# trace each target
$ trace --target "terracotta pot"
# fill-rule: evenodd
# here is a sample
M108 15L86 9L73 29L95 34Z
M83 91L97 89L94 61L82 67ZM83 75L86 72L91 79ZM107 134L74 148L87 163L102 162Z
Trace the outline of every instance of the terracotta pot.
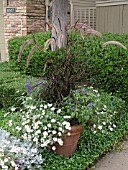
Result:
M69 157L76 149L79 137L80 137L80 134L83 130L83 128L81 124L80 125L72 126L70 131L68 132L70 132L70 136L67 136L62 139L63 141L63 145L61 146L57 143L55 143L56 150L54 152L65 157Z

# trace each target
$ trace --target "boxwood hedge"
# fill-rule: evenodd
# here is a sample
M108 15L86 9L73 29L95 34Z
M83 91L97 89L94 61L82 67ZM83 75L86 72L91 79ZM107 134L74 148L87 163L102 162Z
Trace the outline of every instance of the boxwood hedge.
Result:
M127 67L128 61L128 49L127 51L115 45L109 45L105 47L102 47L103 42L114 40L123 43L128 48L128 34L121 34L103 33L103 40L93 37L92 39L88 38L85 38L84 41L77 34L72 36L69 33L69 41L75 42L71 53L73 52L79 61L79 58L84 58L85 60L83 65L85 70L85 74L81 77L81 81L89 81L93 85L101 89L103 89L109 93L111 93L128 101L128 80L127 82L128 75L128 71ZM48 58L52 57L57 64L58 60L58 54L61 58L62 53L51 52L50 50L44 53L43 50L44 46L44 42L50 37L50 32L45 32L43 33L38 33L33 35L29 35L24 37L20 37L9 40L9 51L10 65L13 69L18 70L24 73L30 74L36 76L41 76L43 72L44 64ZM26 63L28 55L30 50L34 44L28 45L23 52L20 63L17 62L18 52L19 54L20 47L27 39L34 38L37 44L41 46L41 50L36 50L33 55L28 69L26 67ZM75 44L76 40L78 42Z

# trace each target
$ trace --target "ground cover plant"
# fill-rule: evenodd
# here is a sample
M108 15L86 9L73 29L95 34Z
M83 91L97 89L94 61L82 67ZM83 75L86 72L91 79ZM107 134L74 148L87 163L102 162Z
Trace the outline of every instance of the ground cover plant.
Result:
M26 78L26 85L27 91L25 95L23 94L14 98L16 99L12 107L9 107L8 110L0 110L0 124L1 128L7 131L7 135L2 136L2 143L6 138L8 143L14 139L8 132L17 137L18 143L16 143L15 149L10 148L12 152L6 152L8 149L8 145L4 143L4 148L1 149L0 165L2 169L10 169L14 168L29 169L40 169L85 169L92 165L95 160L104 153L108 151L127 133L128 127L128 115L127 113L128 109L125 101L110 94L104 92L91 86L91 82L87 81L87 77L84 78L85 71L88 71L90 64L85 70L86 62L84 56L88 51L83 48L84 43L83 25L85 30L85 34L94 34L99 37L102 38L101 34L83 24L82 26L75 24L74 29L76 29L80 32L81 38L81 44L77 50L75 50L77 41L74 44L74 33L70 35L73 43L69 40L67 48L61 48L60 43L57 44L53 37L47 40L44 46L44 50L50 50L48 45L57 45L58 48L53 52L49 52L49 57L42 61L45 63L42 69L42 79L41 79L33 85L30 85L30 79ZM63 137L70 136L70 131L75 124L83 124L84 131L80 138L76 152L71 155L70 159L59 156L52 152L56 150L56 146L54 145L56 142L61 146L63 146ZM30 74L32 59L33 59L32 54L38 47L36 43L35 46L30 49L27 60L27 74ZM110 41L99 45L105 46L112 44L118 45L126 50L126 47L119 43L114 41ZM25 44L21 47L18 59L19 62L22 57L21 55L24 49L24 45L27 45L34 40L27 40ZM32 142L29 148L24 149L23 155L21 151L26 142ZM35 153L38 153L36 159L33 158ZM17 150L17 145L21 146ZM35 145L35 149L31 147ZM28 163L26 167L25 161ZM59 36L61 41L62 36ZM96 37L92 37L91 42L92 40ZM28 153L25 153L27 149ZM23 162L20 162L22 158ZM37 159L39 160L37 165ZM32 157L28 154L33 155ZM56 54L52 56L51 54ZM47 53L45 53L46 57Z
M41 153L41 149L37 151L42 154L42 158L39 159L43 159L43 164L41 161L41 168L44 169L59 169L57 170L63 169L67 170L74 169L79 169L81 170L93 165L94 162L103 154L104 154L116 146L116 145L122 138L127 132L128 128L128 115L126 110L123 110L123 111L117 119L114 119L114 123L110 121L111 125L111 128L107 128L109 127L104 125L104 133L102 128L100 128L95 134L95 132L94 128L91 132L88 127L84 127L84 131L81 136L78 145L76 152L72 155L70 159L59 156L54 154L50 151L44 149ZM19 113L17 114L13 111L12 113L5 116L5 113L0 113L1 120L0 123L2 127L11 132L11 134L16 135L18 136L19 130L18 131L19 127L18 128L20 119L19 117ZM17 127L18 133L17 134L15 130L12 130L16 128ZM10 127L9 124L11 124L10 118L12 120L12 124ZM40 163L37 165L40 166ZM101 123L104 124L104 122ZM6 134L5 131L4 134ZM29 156L28 154L27 157Z

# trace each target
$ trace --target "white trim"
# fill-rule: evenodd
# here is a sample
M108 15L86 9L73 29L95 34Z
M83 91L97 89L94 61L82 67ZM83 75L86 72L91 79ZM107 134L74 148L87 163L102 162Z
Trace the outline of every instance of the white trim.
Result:
M119 0L114 0L112 1L108 0L106 1L97 1L96 3L96 7L103 6L111 6L120 5L124 5L128 4L128 0L121 0L123 1Z

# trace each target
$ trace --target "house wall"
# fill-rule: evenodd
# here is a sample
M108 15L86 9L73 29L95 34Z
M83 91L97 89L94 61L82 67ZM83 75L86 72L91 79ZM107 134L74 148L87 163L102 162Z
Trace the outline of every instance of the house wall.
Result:
M6 59L6 53L5 46L4 31L4 25L3 10L3 1L0 1L0 62L3 61L7 60Z
M96 29L101 32L121 33L128 33L128 24L127 20L128 16L128 1L126 0L114 0L116 1L110 0L112 1L97 1L96 6Z
M38 32L46 30L42 27L34 25L32 28L31 25L35 22L42 22L46 21L46 13L45 0L27 0L27 12L26 10L27 15L27 19L28 33Z
M23 36L27 34L27 30L26 15L26 0L3 0L4 4L3 3L4 7L4 12L3 10L4 18L4 32L5 40L6 54L6 58L7 56L6 60L8 60L8 40L11 38L18 36ZM9 8L15 8L15 12L14 13L10 13L10 11L8 14L7 9Z

